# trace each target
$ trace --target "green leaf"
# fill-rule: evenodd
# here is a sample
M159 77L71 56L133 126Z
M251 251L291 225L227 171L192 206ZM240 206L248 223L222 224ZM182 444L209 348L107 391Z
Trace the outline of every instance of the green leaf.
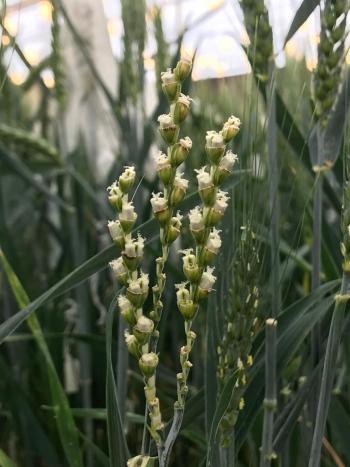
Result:
M110 305L107 316L106 327L106 349L107 363L106 386L107 421L108 439L110 462L110 467L117 467L126 466L129 456L128 449L123 429L118 403L117 388L114 373L112 357L112 346L113 324L119 291L115 296Z
M349 404L343 404L339 396L334 395L332 398L328 417L330 424L332 436L336 442L335 448L339 449L341 454L347 455L348 463L350 454L349 449L350 418L349 412L347 406Z
M192 423L199 417L203 415L205 409L204 398L204 388L202 388L186 402L186 409L184 413L182 424L182 429L188 426Z
M320 368L320 363L313 370L311 374L293 399L285 406L276 419L274 429L274 438L273 445L276 452L281 452L286 442L290 437L293 429L298 420L298 419L312 388L313 388L319 374Z
M85 262L40 296L21 310L0 325L0 344L9 335L27 318L42 305L68 291L76 286L98 271L105 268L109 261L115 257L117 252L116 247L112 244Z
M52 192L43 182L38 180L34 173L16 156L12 153L10 153L0 146L0 158L6 166L10 169L26 182L33 187L38 191L54 202L69 213L73 213L75 211L74 207L68 204L58 196Z
M0 467L16 467L16 465L5 453L1 448L0 450Z
M72 415L77 418L87 418L99 420L107 420L107 410L102 408L98 409L94 408L72 408L71 411ZM143 425L144 421L144 415L141 415L129 412L126 412L127 419L130 423L141 424ZM44 408L50 410L54 410L54 408L45 406Z
M207 467L214 466L216 465L213 460L213 456L216 449L218 433L220 424L223 418L230 403L232 396L233 390L235 386L237 378L236 373L233 373L227 381L223 389L218 402L211 425L209 438L208 443L207 461L206 464Z
M292 147L296 154L307 163L308 163L308 147L307 142L299 129L297 124L294 120L291 114L284 103L282 97L276 89L276 119L280 130L284 136L286 140Z
M47 430L47 426L43 426L37 414L35 414L28 400L28 396L23 385L18 385L18 379L12 368L9 368L0 354L0 372L1 376L0 393L0 398L8 408L11 419L11 424L21 445L21 451L25 457L28 467L35 467L33 463L36 456L42 459L43 463L51 467L62 467L62 464L54 446L55 440L50 439L51 431ZM2 423L2 430L5 434L6 427L6 423ZM27 429L30 425L30 430Z
M326 294L333 290L335 285L339 281L333 281L332 283L322 286L305 298L300 300L286 309L280 316L278 322L277 353L277 375L280 375L283 370L310 332L314 325L322 319L334 301L333 295L325 299ZM238 449L242 444L259 411L263 400L264 392L264 361L264 345L262 343L256 355L254 364L250 376L250 382L244 397L246 404L238 419L236 427L236 445ZM257 340L262 342L261 334Z
M32 314L29 318L27 323L34 336L39 349L45 362L48 374L52 401L55 407L55 418L60 437L65 454L70 467L83 467L83 465L77 431L67 398L61 384L40 326L35 314ZM0 261L5 272L9 283L17 302L19 306L24 307L29 304L29 299L18 278L11 267L2 251L0 249Z
M25 130L14 127L1 123L0 126L0 137L2 142L6 142L21 146L29 151L37 152L46 156L52 159L57 162L61 161L60 160L59 155L57 149L50 144L47 140L40 137L32 133Z
M342 299L335 302L334 310L332 316L331 324L328 337L324 364L322 373L321 384L318 401L316 419L311 449L310 454L309 467L316 467L320 465L321 459L322 442L326 425L332 390L336 369L337 358L339 350L347 302L347 298L350 288L350 274L344 270L341 289L339 294Z
M217 366L216 357L217 341L215 333L215 316L218 310L215 304L214 294L209 297L209 302L207 308L207 324L206 355L205 378L205 403L206 425L207 434L209 438L209 432L213 418L217 399L217 389L216 366Z
M84 433L79 432L80 437L81 437L85 444L93 455L94 457L94 467L96 464L96 460L99 465L100 465L104 467L110 467L109 459L107 455L94 443L87 437L83 434Z
M296 13L294 17L284 42L284 47L288 41L289 41L302 25L308 18L314 10L319 4L321 0L303 0Z

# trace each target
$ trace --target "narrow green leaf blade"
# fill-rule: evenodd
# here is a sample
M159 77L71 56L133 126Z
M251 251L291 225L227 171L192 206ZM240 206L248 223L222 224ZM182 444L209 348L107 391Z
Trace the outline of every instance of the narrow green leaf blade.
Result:
M67 398L61 384L40 326L35 314L32 314L28 320L28 324L34 336L38 346L45 361L49 379L52 402L56 408L55 417L62 445L70 467L83 467L83 465L77 431ZM18 278L11 267L2 251L0 249L0 261L5 272L9 283L19 306L24 307L29 304L29 299Z
M217 391L216 368L216 353L217 345L215 333L215 314L217 313L217 309L215 305L214 296L210 296L207 311L207 330L206 355L205 378L205 403L206 425L207 434L209 438L209 432L213 418L217 399Z
M325 294L329 291L329 287L322 286L307 297L297 302L297 308L294 304L282 313L279 318L277 350L277 374L279 375L290 359L295 353L316 323L322 319L334 301L334 297L332 296L325 298ZM238 419L236 427L236 445L238 449L242 444L250 428L256 417L262 404L264 391L264 385L260 383L264 380L264 349L262 344L257 353L250 378L250 382L245 397L246 404ZM290 310L296 311L293 316L290 312ZM334 289L334 282L331 284Z
M70 213L74 213L74 207L69 205L57 195L51 192L51 191L43 182L38 180L29 168L17 157L13 154L5 151L3 147L0 147L0 157L3 162L14 172L22 179L37 190L42 193L65 210Z
M95 459L94 462L101 466L106 467L110 467L109 459L107 455L95 444L88 438L82 433L80 432L79 434L85 444L93 454ZM94 466L96 465L95 463Z
M108 311L106 325L106 347L107 363L106 386L107 421L108 439L110 462L110 467L117 467L126 466L129 455L119 409L116 383L114 375L112 356L112 342L113 324L115 313L117 298L119 293L117 293L111 303Z
M284 42L284 47L288 41L289 41L302 25L308 18L314 10L319 4L321 0L303 0L296 13L294 17Z
M1 448L0 450L0 467L16 467L16 465L5 453Z
M227 381L223 389L218 402L214 415L210 430L208 445L207 459L206 466L211 467L216 466L213 462L213 455L215 451L216 447L219 428L222 418L223 418L230 403L234 387L236 383L237 377L236 373L233 373Z

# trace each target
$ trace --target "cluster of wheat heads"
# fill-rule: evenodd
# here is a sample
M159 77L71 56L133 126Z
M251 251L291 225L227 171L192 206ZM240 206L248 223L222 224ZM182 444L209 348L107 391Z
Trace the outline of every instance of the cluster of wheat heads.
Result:
M180 429L188 390L187 381L191 366L190 355L196 336L192 329L192 324L199 310L201 301L205 300L212 290L216 280L213 263L221 245L220 231L217 227L227 208L229 199L228 194L219 188L230 174L238 158L226 146L240 130L240 120L232 116L223 125L220 131L208 131L205 144L208 163L196 171L198 188L201 203L187 214L194 247L181 251L182 256L184 281L176 285L176 295L178 308L184 319L185 343L179 351L180 371L177 375L177 399L174 405L175 412L172 429L165 435L160 405L157 395L156 372L160 357L156 351L159 334L158 325L162 316L163 304L162 300L166 282L165 266L171 245L179 238L185 215L176 210L185 197L189 183L183 176L181 169L189 154L193 142L188 136L181 138L179 134L181 126L189 113L191 98L181 93L181 84L190 75L192 63L183 57L177 64L174 70L169 69L161 75L163 90L170 104L169 113L158 116L159 131L167 147L166 153L160 150L156 157L157 172L162 185L162 191L153 194L151 201L153 213L159 224L162 255L156 259L156 283L152 285L152 309L146 317L143 307L149 292L149 277L141 268L145 239L132 233L137 217L133 204L129 199L129 194L135 182L136 173L133 167L127 167L118 179L108 188L109 200L117 213L117 219L107 223L112 238L122 249L121 257L109 263L117 279L125 288L125 292L118 297L119 310L129 327L125 334L125 341L131 355L138 359L139 367L145 383L144 391L150 422L149 431L157 446L160 465L167 465L172 446ZM141 465L148 457L143 453L127 461L129 466Z

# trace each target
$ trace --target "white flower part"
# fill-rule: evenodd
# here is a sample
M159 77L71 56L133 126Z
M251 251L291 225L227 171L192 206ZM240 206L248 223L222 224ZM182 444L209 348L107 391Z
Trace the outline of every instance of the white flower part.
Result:
M171 83L176 82L176 79L174 74L171 69L172 68L168 68L167 71L163 72L161 72L161 79L163 84L167 84Z
M131 302L127 299L125 295L120 295L118 298L118 305L121 312L129 310L132 306Z
M164 194L161 192L158 193L152 193L152 197L150 201L152 206L152 209L154 213L160 212L168 208L167 200L164 198Z
M223 156L223 157L220 162L219 167L226 170L230 172L237 161L238 160L238 156L235 154L230 150Z
M244 365L241 359L239 357L237 360L237 368L240 370L244 369Z
M170 221L172 226L177 229L179 230L181 229L183 216L181 215L179 211L176 214L176 216L172 217Z
M166 154L161 151L159 151L154 157L157 166L157 170L170 166L170 161Z
M141 274L139 278L135 279L130 279L128 282L128 289L131 293L138 294L145 293L148 291L149 283L149 275L141 272Z
M108 221L108 227L110 235L113 240L123 235L123 231L119 220L114 220L116 221Z
M112 260L109 264L115 275L123 274L123 273L127 272L127 270L124 264L122 257L117 258L119 259Z
M122 196L123 194L119 187L117 183L117 181L114 181L111 186L107 187L107 190L109 194L109 196L115 195Z
M204 228L204 222L203 215L199 207L198 206L191 210L190 210L189 214L190 228L193 230L200 230Z
M222 192L224 191L219 190L217 194L216 201L214 205L214 210L216 210L220 212L223 215L228 205L229 196L228 196L227 192Z
M132 202L123 202L122 207L122 211L119 216L121 218L120 219L128 221L134 221L136 217L136 215L134 207Z
M220 236L220 230L218 230L214 227L212 231L210 232L206 246L208 250L216 254L220 248L222 243Z
M141 288L142 292L146 292L148 291L149 283L149 275L145 273L141 272L141 274L138 280L140 285L140 290Z
M204 290L211 291L213 286L216 281L216 277L212 274L214 270L214 268L208 267L207 268L205 272L203 272L199 287Z
M193 248L186 248L188 249L183 249L179 250L179 253L183 254L185 256L192 254L193 254Z
M187 282L181 282L183 283L175 284L175 288L178 289L176 293L178 303L179 302L185 302L190 301L190 293L186 286L187 286Z
M348 225L347 228L348 235L350 235L350 225Z
M192 139L191 141L190 137L186 136L185 138L181 138L179 141L180 145L185 149L190 150L192 147Z
M134 166L124 166L124 170L120 177L126 179L134 179L136 175L135 168Z
M160 125L160 128L168 128L174 126L174 123L171 114L163 114L158 117L158 121Z
M176 216L175 216L178 222L181 224L181 222L183 218L183 215L179 212L181 211L177 211Z
M140 284L139 279L130 279L128 282L128 289L131 293L138 294L142 293L141 287Z
M211 142L212 137L216 134L216 132L212 130L208 130L206 133L206 142L207 144Z
M206 141L206 145L209 147L221 147L225 146L224 140L222 135L221 132L211 131L207 131Z
M193 254L188 254L183 257L183 264L185 268L192 268L196 267L197 263L196 260L196 256Z
M238 132L239 128L240 130L241 122L239 118L232 115L233 116L230 116L228 120L224 123L224 129L230 126L233 126Z
M180 253L183 254L183 261L184 267L192 267L195 265L196 261L196 257L193 253L193 248L188 248L190 249L179 250Z
M125 255L130 258L135 258L138 256L137 253L137 244L135 240L133 239L129 239L127 240L126 241L124 251Z
M125 341L126 345L136 342L137 342L137 341L136 337L132 334L131 334L127 331L125 331L124 336Z
M144 333L152 332L154 325L152 320L143 315L142 315L138 318L137 323L137 329L141 332L146 332Z
M175 288L179 290L186 288L186 286L187 286L189 282L187 281L183 282L175 284L174 283Z
M140 277L136 279L132 279L128 281L128 290L131 292L136 294L145 293L148 291L149 283L149 275L142 272L141 273Z
M197 178L199 190L205 189L205 188L213 186L213 183L210 174L206 171L206 167L205 166L199 169L195 169L195 170L197 174Z
M188 179L182 178L183 172L181 173L177 173L174 180L174 186L179 188L182 190L186 191L188 187L189 183Z
M145 240L139 233L137 239L135 243L137 255L139 257L143 257L144 247Z
M181 93L179 97L178 98L178 102L183 104L188 107L190 107L191 102L193 102L193 99L188 96L185 95Z

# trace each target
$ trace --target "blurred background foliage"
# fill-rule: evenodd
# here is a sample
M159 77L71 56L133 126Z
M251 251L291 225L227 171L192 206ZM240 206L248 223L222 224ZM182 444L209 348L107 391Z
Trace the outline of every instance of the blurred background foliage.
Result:
M0 71L0 237L1 251L31 301L50 291L36 313L55 369L69 401L69 411L77 426L83 466L109 465L105 405L106 358L105 315L117 287L106 265L115 254L106 229L107 221L113 214L107 202L106 189L120 174L124 165L135 165L139 178L134 197L140 225L152 218L149 200L158 185L151 156L161 144L155 120L167 108L158 80L151 92L145 78L143 54L147 37L145 15L151 16L158 49L154 56L156 75L175 64L181 52L182 35L171 45L164 36L161 8L148 9L145 1L121 0L121 15L124 28L123 59L115 63L116 75L114 90L104 79L105 69L95 62L95 50L79 29L66 1L52 0L52 53L36 66L30 64L5 25L6 3L2 2L2 37ZM347 112L339 124L344 130L334 168L325 175L322 228L322 286L311 294L312 201L315 178L310 166L308 138L315 122L312 107L312 73L303 62L289 58L283 68L273 68L269 81L277 98L273 124L276 130L280 215L278 219L280 274L283 313L278 344L278 405L274 443L282 466L305 466L312 435L305 406L307 394L313 387L313 364L309 350L309 335L315 323L320 322L323 353L330 323L329 294L336 290L341 271L340 240L340 212L345 156L348 152ZM186 82L186 91L194 100L191 115L184 126L184 133L193 139L193 147L185 169L187 178L194 182L194 170L203 164L206 130L218 130L232 113L242 120L242 129L231 148L239 155L239 169L228 189L233 200L222 226L223 246L217 263L218 285L215 295L203 309L196 323L197 340L192 359L194 365L184 423L173 453L171 466L204 465L210 428L220 390L216 382L217 352L231 308L242 299L237 282L246 286L244 271L247 266L242 240L242 225L252 231L259 258L249 279L258 285L260 299L257 317L261 325L270 312L272 298L270 242L271 216L269 208L267 103L270 93L267 83L270 50L268 29L262 51L266 54L255 63L259 43L247 47L253 73L235 77ZM81 465L65 444L70 442L69 426L59 426L56 410L64 395L52 389L52 374L32 327L23 324L7 336L0 352L0 465L21 467ZM322 455L322 466L350 466L349 320L346 316ZM170 260L160 343L159 396L166 420L170 420L175 396L178 350L183 341L182 319L177 310L172 285L182 279L177 249L173 249ZM120 408L130 452L137 454L141 443L144 406L143 384L134 361L129 361L124 347L123 324L116 314L112 345ZM258 332L252 348L257 363L248 379L246 406L241 412L235 432L238 466L258 466L262 427L263 369L262 334ZM0 272L0 314L2 323L28 304L18 300L5 267ZM4 53L13 49L30 72L19 86L9 79ZM252 2L241 1L249 34L259 39L259 18L267 19L267 10L251 11ZM152 240L146 248L145 268L154 279L155 272L154 255L160 245ZM94 156L106 141L112 141L113 149L106 159L97 161ZM74 136L69 135L71 123L87 118L87 130L77 126ZM50 86L42 79L41 70L51 69L55 80ZM82 90L73 117L69 117L76 87ZM152 223L143 228L151 241L158 231ZM50 290L63 279L62 287L55 293ZM187 247L185 234L182 247Z

